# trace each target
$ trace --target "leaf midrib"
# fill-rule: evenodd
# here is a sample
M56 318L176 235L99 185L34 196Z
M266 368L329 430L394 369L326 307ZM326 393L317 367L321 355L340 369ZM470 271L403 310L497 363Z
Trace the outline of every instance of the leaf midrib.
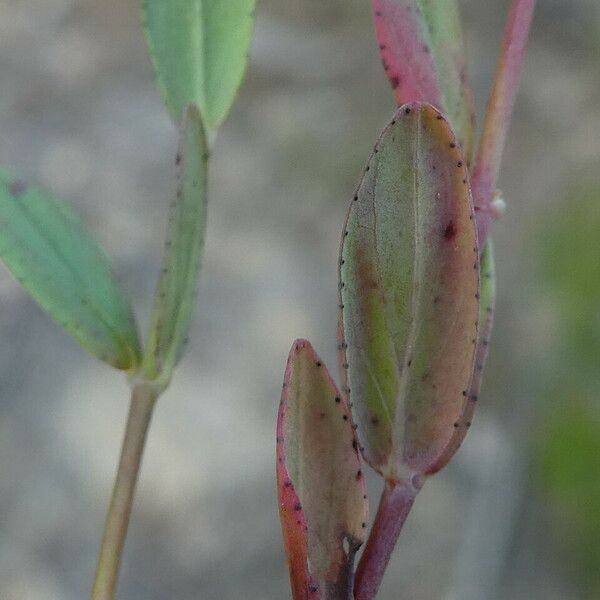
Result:
M94 300L94 296L88 294L88 284L75 265L63 251L57 242L46 230L36 217L35 213L26 201L18 202L9 192L8 197L15 207L23 213L25 220L31 224L43 240L57 256L66 269L85 292L80 296L89 301L87 305L100 322L114 335L118 344L131 359L131 349L135 355L135 350L130 348L130 344L109 321L101 308ZM73 225L80 225L70 219L71 215L65 215L61 206L52 200L47 200L56 210L64 224L69 228ZM24 284L37 299L42 303L42 296L24 282Z

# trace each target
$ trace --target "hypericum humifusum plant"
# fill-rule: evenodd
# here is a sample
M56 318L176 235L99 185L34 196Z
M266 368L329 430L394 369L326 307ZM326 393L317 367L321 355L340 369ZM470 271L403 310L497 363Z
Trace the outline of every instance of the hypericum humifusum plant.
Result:
M112 600L115 595L121 558L147 433L156 399L166 390L184 347L193 310L206 221L207 172L210 149L218 128L228 114L245 72L254 19L255 0L145 0L143 4L146 37L161 89L175 125L180 126L180 141L176 161L178 186L170 207L164 256L145 345L141 344L132 308L111 271L107 258L68 207L46 192L0 171L0 258L33 298L93 355L125 373L133 389L122 450L100 550L91 600Z
M479 392L490 338L495 291L493 250L488 232L503 206L495 187L534 8L535 0L513 0L504 35L504 41L473 168L474 106L466 70L458 9L455 0L372 0L377 38L385 72L393 88L399 109L376 143L350 207L343 230L339 263L339 309L338 346L341 377L341 392L307 341L296 340L288 357L277 428L277 476L281 519L294 600L370 600L375 597L390 557L413 502L428 477L443 468L458 449L469 428ZM367 506L360 455L386 481L378 509L367 539ZM355 574L353 560L363 540L368 539Z

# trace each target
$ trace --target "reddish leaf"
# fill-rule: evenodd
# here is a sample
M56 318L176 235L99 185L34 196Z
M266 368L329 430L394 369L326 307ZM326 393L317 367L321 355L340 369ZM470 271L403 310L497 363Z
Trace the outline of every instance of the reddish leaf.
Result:
M449 120L462 146L467 162L471 159L473 140L474 108L473 96L467 79L461 28L458 8L455 0L373 0L376 32L384 68L394 91L398 105L418 101L425 101L437 107Z
M411 480L414 474L427 474L445 452L461 423L473 371L479 306L479 257L468 177L463 157L448 123L437 110L425 103L403 106L379 139L349 211L341 247L340 272L340 357L346 379L344 391L352 399L365 459L389 481Z
M277 473L280 513L294 599L345 600L351 598L353 561L356 552L363 542L367 513L365 486L355 437L348 406L338 391L326 368L307 341L297 340L290 351L278 417L277 436Z
M435 473L443 468L456 452L462 443L471 424L476 404L479 398L485 366L487 359L490 339L493 327L493 318L495 302L495 268L493 246L489 238L481 257L480 303L479 320L480 324L475 359L475 365L472 378L462 416L458 421L460 426L454 430L454 434L445 451L430 469L429 474Z

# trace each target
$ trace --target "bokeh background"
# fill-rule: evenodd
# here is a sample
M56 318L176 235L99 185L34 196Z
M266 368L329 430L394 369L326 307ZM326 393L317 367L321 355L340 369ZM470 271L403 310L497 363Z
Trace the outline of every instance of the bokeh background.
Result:
M286 354L294 337L309 337L328 364L335 365L337 247L345 210L372 144L393 111L393 97L380 67L368 0L261 0L248 75L234 110L218 138L212 165L208 237L191 345L155 415L127 545L119 597L123 599L281 600L289 597L274 485L274 424ZM409 519L379 596L383 600L599 599L600 588L600 6L596 0L540 0L500 183L509 208L495 230L499 289L496 329L482 398L470 436L449 467L426 484ZM138 0L0 0L0 164L63 195L77 210L110 255L119 276L145 325L156 279L169 200L173 194L176 135L156 89L142 36ZM123 377L86 355L3 271L0 276L0 600L79 600L87 596L126 415L128 390ZM494 67L508 1L462 1L470 71L481 119ZM373 513L380 484L371 477Z

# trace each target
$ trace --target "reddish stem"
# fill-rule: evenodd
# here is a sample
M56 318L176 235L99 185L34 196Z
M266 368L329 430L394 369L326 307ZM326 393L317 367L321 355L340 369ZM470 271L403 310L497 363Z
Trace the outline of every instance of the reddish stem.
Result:
M386 481L373 526L363 553L357 568L354 586L354 600L371 600L375 597L402 528L412 506L418 490L409 481L391 482Z
M481 138L472 177L472 189L477 219L480 248L484 248L494 211L491 205L496 188L502 155L516 95L536 0L513 0L505 28L502 47L491 94L489 99Z

